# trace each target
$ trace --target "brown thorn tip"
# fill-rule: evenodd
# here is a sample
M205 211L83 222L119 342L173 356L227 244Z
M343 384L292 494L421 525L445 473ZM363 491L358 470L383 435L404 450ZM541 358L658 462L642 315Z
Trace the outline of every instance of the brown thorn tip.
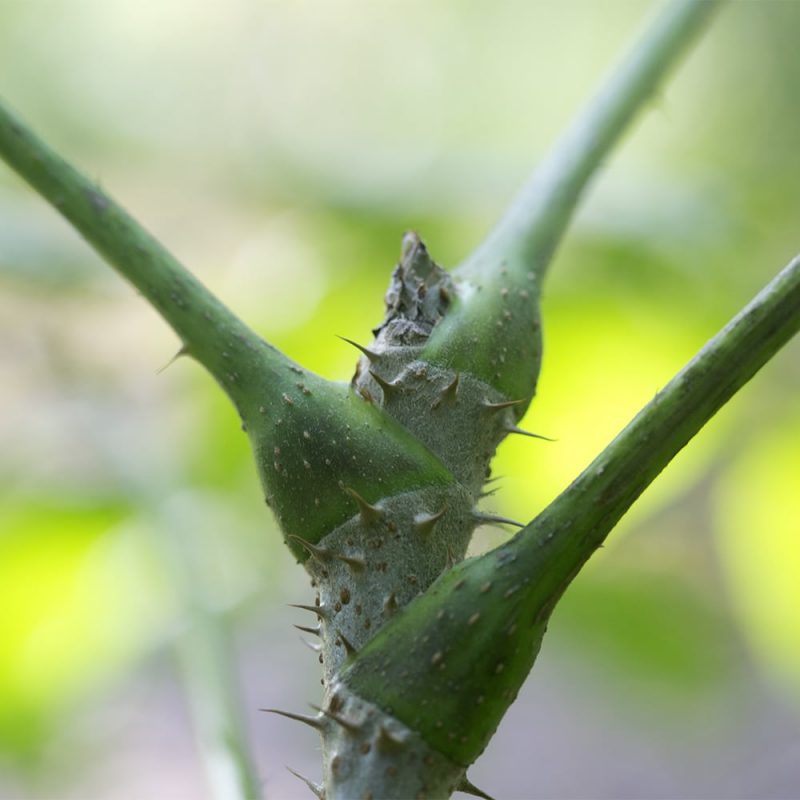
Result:
M294 534L287 534L287 538L298 542L309 554L311 556L317 559L321 563L329 562L334 555L331 551L317 547L306 540Z
M348 656L354 655L358 652L355 646L338 630L336 632L337 637L341 642Z
M348 343L358 349L369 361L373 363L380 360L380 355L372 351L358 343L344 336L337 335L338 338Z
M323 619L327 619L328 614L327 610L325 606L315 606L300 604L287 604L291 607L300 609L310 611L316 614L318 618Z
M496 524L507 524L521 528L525 528L525 524L502 516L473 512L472 517L480 523L485 524L493 523Z
M440 393L438 398L433 403L431 407L434 410L438 408L444 401L453 402L457 399L457 395L460 378L460 373L457 373L453 379Z
M378 749L384 752L394 750L404 745L408 735L403 735L392 732L384 725L379 725L378 734L376 740L376 745Z
M499 411L508 408L523 404L525 401L523 398L518 400L511 400L507 401L493 402L486 400L482 404L485 409L492 411Z
M432 532L438 521L445 513L447 509L446 503L440 511L434 514L427 514L423 513L415 515L414 520L414 527L417 533L426 536Z
M364 498L353 489L349 487L343 486L344 491L356 502L363 523L367 525L375 523L382 518L383 512L378 506L369 504Z
M467 777L463 776L456 788L458 791L478 797L484 800L494 800L491 796L484 792L469 781Z
M398 605L395 592L391 592L384 600L383 605L384 612L390 614L394 613L397 609Z
M369 373L384 392L384 396L387 397L399 391L399 388L382 377L373 370L369 370Z
M305 783L315 796L320 800L325 800L325 792L323 786L310 780L290 767L286 766L287 770L296 777Z
M170 358L168 362L158 369L156 371L156 375L160 375L179 358L189 353L189 349L187 345L183 345L172 358Z
M309 704L311 708L340 725L344 729L351 733L355 734L360 730L360 726L352 721L348 720L334 712L312 704Z
M294 627L299 630L303 632L318 636L322 635L321 634L321 625L314 628L297 625L295 623Z
M344 563L354 572L362 572L366 567L366 561L362 558L347 556L340 554L334 554L334 557Z
M319 717L293 713L272 708L262 708L261 711L268 713L273 713L305 724L317 730L321 730L323 726Z
M542 435L527 431L515 426L505 428L506 432L525 436L550 442L554 442L558 440Z

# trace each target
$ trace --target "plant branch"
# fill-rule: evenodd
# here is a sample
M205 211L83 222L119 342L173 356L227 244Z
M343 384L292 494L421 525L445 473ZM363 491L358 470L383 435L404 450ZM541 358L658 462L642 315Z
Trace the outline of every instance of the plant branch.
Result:
M575 120L521 191L498 224L475 252L468 258L463 267L466 272L492 270L502 262L533 272L539 285L555 250L587 185L647 101L656 95L660 85L683 53L703 30L714 12L721 4L721 0L672 0L653 20L592 101Z
M398 613L347 663L340 680L363 700L378 706L418 733L433 748L465 768L483 751L534 663L551 611L574 576L636 499L702 426L800 329L800 260L798 256L653 399L572 485L514 538L482 556L458 563Z
M456 303L434 329L423 354L428 361L476 376L509 400L521 400L513 414L520 419L535 393L542 351L539 298L546 269L588 183L645 104L655 94L673 66L702 30L722 0L672 0L644 31L626 57L544 160L486 240L453 272L459 290ZM509 343L513 343L514 359L506 358Z
M546 580L565 586L639 496L673 458L735 393L800 330L800 255L796 257L676 375L559 497L516 537L522 549L535 550L542 547L542 538L547 538L554 560L543 574Z
M149 233L145 230L99 186L78 171L45 144L0 102L0 156L25 180L64 216L100 254L148 300L181 338L182 352L196 358L216 379L239 406L248 391L248 378L258 369L272 373L291 362L257 336L190 273Z
M194 608L188 615L185 628L174 644L180 672L181 683L187 695L192 718L192 725L205 768L211 796L216 800L258 800L262 795L261 782L253 762L241 713L241 702L237 687L233 685L233 669L230 637L224 621L208 609Z
M207 774L210 794L215 800L257 800L262 797L261 784L247 740L242 701L237 683L229 629L224 614L209 601L209 576L197 547L197 533L203 517L184 508L163 503L160 517L151 530L154 549L160 556L175 591L183 615L181 628L172 644L188 704L198 748Z

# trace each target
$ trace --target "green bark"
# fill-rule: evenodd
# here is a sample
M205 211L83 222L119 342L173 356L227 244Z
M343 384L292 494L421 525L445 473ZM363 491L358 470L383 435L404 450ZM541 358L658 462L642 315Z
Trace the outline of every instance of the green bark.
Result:
M438 752L466 767L483 751L532 666L553 607L575 575L641 493L694 435L800 328L800 256L793 261L682 370L554 502L509 542L478 558L458 564L388 624L346 666L340 681L359 697L377 705L421 735ZM398 659L396 653L408 653L408 658Z
M138 290L169 324L180 338L182 352L194 358L208 370L239 408L256 393L256 381L274 383L273 393L279 393L291 380L281 371L293 363L263 341L213 295L154 238L98 185L79 172L44 143L0 102L0 156L25 180L61 213L99 254Z
M586 188L638 114L657 95L668 74L721 5L720 0L679 0L665 4L592 100L547 155L489 236L452 274L461 298L455 309L436 330L425 350L427 360L469 372L494 386L507 397L522 400L515 413L521 418L534 394L541 355L541 334L538 305L545 272ZM520 363L536 365L529 373L520 368Z
M266 497L296 558L304 563L318 594L306 608L315 617L325 696L318 714L299 718L322 733L324 780L319 791L327 797L445 797L465 784L464 770L484 748L533 664L552 608L570 581L620 517L677 451L797 330L800 319L800 269L795 261L687 366L554 503L510 542L481 558L462 562L473 528L493 518L476 511L497 445L511 432L535 394L542 349L539 300L546 268L585 188L617 142L720 3L700 0L671 2L543 164L486 241L451 274L437 266L416 234L406 234L387 298L387 312L372 344L364 347L351 386L330 383L306 371L259 338L215 298L98 186L81 175L0 106L0 155L67 218L96 249L131 282L177 332L183 348L212 374L236 405L249 436ZM214 638L199 631L196 646L213 663ZM206 722L225 730L224 703L215 703ZM220 671L202 670L195 694Z

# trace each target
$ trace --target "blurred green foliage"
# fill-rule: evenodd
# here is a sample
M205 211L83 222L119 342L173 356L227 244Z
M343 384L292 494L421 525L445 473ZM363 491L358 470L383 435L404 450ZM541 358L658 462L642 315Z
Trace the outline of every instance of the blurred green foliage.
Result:
M0 720L0 739L4 746L31 750L44 733L46 724L55 718L63 699L92 684L127 662L125 646L136 652L141 646L140 627L151 622L152 609L130 609L130 586L121 585L121 579L130 574L131 564L121 572L119 560L111 550L121 545L112 529L124 519L127 509L119 507L74 508L30 503L17 509L4 509L2 520L3 537L0 541L0 580L6 612L0 622L0 682L4 698ZM140 592L149 574L140 567L134 570L135 594ZM96 606L98 597L114 598L113 605L106 602L100 610Z
M48 140L99 179L242 316L295 359L327 376L348 380L355 357L333 334L365 341L382 316L381 298L405 228L418 229L439 261L450 267L469 252L636 28L645 4L469 3L255 2L224 3L12 0L0 6L0 91ZM126 675L173 636L182 613L147 532L164 533L163 505L181 492L218 522L191 544L227 570L207 573L222 606L267 614L282 597L277 546L234 411L196 366L180 361L156 378L176 346L162 323L40 202L6 170L0 172L0 747L8 757L34 758L72 709L95 702L100 688ZM752 4L730 6L600 177L552 269L544 304L545 358L538 397L523 425L559 440L553 444L510 441L502 446L495 473L507 476L491 508L527 519L553 497L692 354L798 249L800 150L799 53L800 4ZM800 685L800 416L800 351L796 343L774 361L671 466L611 539L608 556L571 590L553 623L556 638L602 682L622 675L635 705L638 689L664 696L664 706L736 683L738 650L797 696ZM630 544L639 536L650 542L644 554Z

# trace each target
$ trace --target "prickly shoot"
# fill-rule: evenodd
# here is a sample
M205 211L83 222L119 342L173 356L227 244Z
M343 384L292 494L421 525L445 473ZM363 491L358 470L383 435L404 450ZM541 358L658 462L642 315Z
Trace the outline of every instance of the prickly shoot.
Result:
M795 261L664 389L555 502L507 543L480 558L463 560L474 529L483 523L517 524L478 510L497 445L509 434L540 438L517 425L536 392L542 346L539 299L546 267L588 181L718 4L682 0L669 5L550 155L487 241L451 273L439 267L416 233L406 233L387 293L385 314L370 343L354 343L359 359L349 385L322 380L265 343L211 294L95 184L80 175L0 106L0 155L49 201L152 303L181 337L181 353L197 360L215 377L237 408L251 442L264 492L291 551L307 570L316 594L302 610L310 616L301 628L317 638L325 692L313 714L278 712L311 726L322 735L323 779L308 786L325 798L448 797L455 789L478 792L465 778L466 768L482 753L533 664L552 609L578 570L643 490L682 446L800 327L800 263Z

